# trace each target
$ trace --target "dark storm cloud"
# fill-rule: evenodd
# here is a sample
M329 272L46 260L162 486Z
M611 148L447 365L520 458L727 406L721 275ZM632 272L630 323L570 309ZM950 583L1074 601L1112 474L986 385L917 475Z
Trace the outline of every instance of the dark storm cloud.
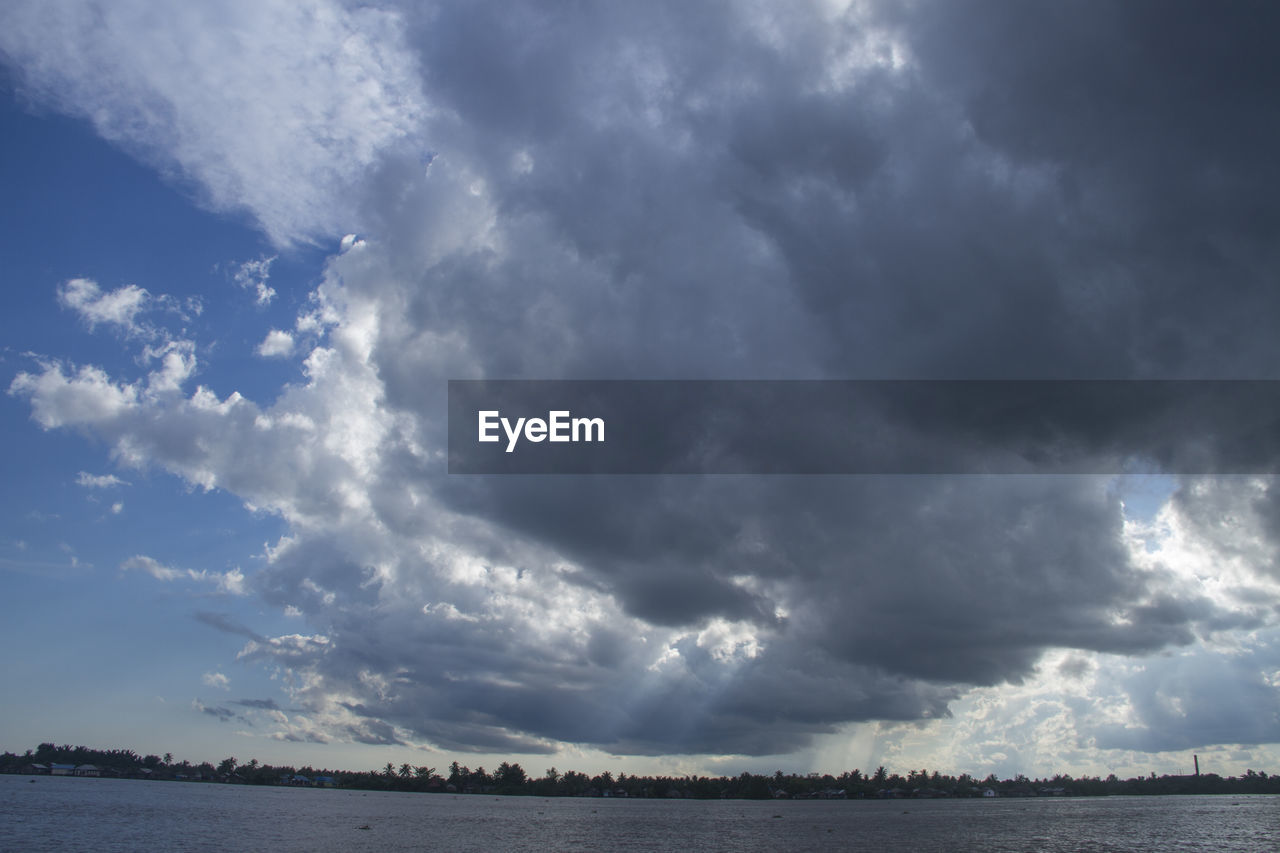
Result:
M1220 9L1193 2L1078 3L1022 3L977 7L963 3L928 9L906 23L914 35L926 84L955 103L978 140L1016 163L1036 165L1052 174L1058 202L1056 289L1065 297L1061 321L1074 326L1078 346L1062 354L1068 372L1103 333L1124 345L1125 359L1103 368L1123 373L1191 375L1272 375L1276 339L1265 330L1280 306L1269 282L1278 257L1272 235L1280 219L1275 189L1280 173L1272 153L1280 142L1280 120L1269 106L1278 75L1265 35L1276 26L1278 9L1269 3L1236 3Z
M677 644L678 666L651 671L652 653L628 627L597 631L585 646L557 648L516 627L488 621L427 621L410 601L369 606L340 600L328 614L331 647L287 651L296 664L312 658L334 691L367 697L345 708L372 723L392 723L447 750L551 752L556 741L596 744L616 752L723 752L769 754L794 749L850 720L941 718L963 687L1026 678L1043 649L1061 646L1136 655L1191 641L1193 628L1216 617L1214 606L1196 599L1143 599L1147 578L1133 569L1121 544L1118 505L1098 481L1086 478L953 478L771 478L765 487L750 478L536 479L507 479L497 489L511 504L479 502L507 551L492 552L527 567L533 584L551 568L512 544L533 542L582 567L563 579L609 593L632 616L654 625L698 627L713 617L746 620L762 632L762 652L726 665L688 638ZM393 676L392 690L378 697L363 691L363 675L372 669ZM733 581L747 575L761 586L748 592ZM310 558L305 571L325 571Z
M389 162L371 208L384 224L385 269L350 260L348 279L375 290L405 279L374 352L390 407L418 416L421 434L443 438L443 399L424 375L556 378L1106 378L1267 376L1277 296L1271 284L1275 131L1260 23L1240 5L1223 14L1158 5L952 4L829 21L801 8L761 21L743 6L664 4L561 12L503 4L467 4L409 16L427 90L442 110L427 178L416 164ZM390 447L374 505L394 533L418 534L426 525L396 484L420 483L472 524L452 534L479 555L607 595L642 624L699 630L717 618L755 626L764 650L727 666L688 638L676 645L681 665L663 671L626 631L596 630L582 649L557 649L487 622L423 625L419 610L374 602L374 583L351 584L353 558L312 545L304 573L357 609L338 615L300 584L303 560L276 565L273 597L332 619L333 648L317 659L326 676L358 693L362 666L396 675L396 690L347 709L371 721L391 721L443 747L543 752L559 739L627 752L783 752L851 720L940 717L965 686L1026 679L1044 648L1063 647L1134 655L1191 642L1198 629L1232 624L1204 598L1151 593L1152 578L1133 567L1121 541L1119 504L1095 479L441 478ZM467 216L478 178L500 240L444 250L430 240ZM905 44L910 65L869 67L835 83L846 46L872 49L877 25ZM1083 457L1108 450L1084 418Z
M495 493L488 515L524 535L553 543L556 551L591 569L588 580L614 592L635 615L663 624L693 624L714 614L776 627L775 606L803 601L803 616L791 617L787 629L850 660L932 678L988 683L1019 675L1043 646L1062 645L1118 651L1148 650L1188 638L1182 629L1192 616L1172 620L1135 607L1133 625L1121 630L1111 625L1112 609L1139 598L1143 587L1122 546L1118 502L1093 478L874 478L701 478L612 479L490 478L482 482ZM786 584L786 603L747 593L728 580L739 573Z
M608 655L582 658L562 650L522 648L522 636L490 638L491 626L427 627L407 613L382 612L400 639L399 646L378 649L367 631L339 632L343 638L323 666L332 686L357 686L374 653L381 668L398 673L393 692L342 707L372 724L393 723L445 749L466 751L551 753L557 741L585 743L627 753L722 752L765 754L793 749L851 719L917 719L947 715L947 702L959 695L954 688L928 685L868 667L843 663L808 647L780 645L730 671L690 640L679 644L680 664L667 671L644 671L641 645L635 636L614 635Z
M389 160L366 203L381 226L379 248L334 262L348 289L383 306L372 356L389 406L427 447L443 444L443 378L1084 378L1271 377L1276 355L1276 125L1265 7L1152 4L937 3L827 21L806 6L767 17L744 5L660 4L563 10L477 3L406 13L436 118L433 161ZM1024 680L1044 650L1057 647L1137 655L1192 643L1197 633L1244 623L1197 594L1161 589L1126 553L1119 502L1097 479L1069 478L450 478L426 466L405 441L387 442L369 494L379 533L363 542L336 523L281 552L260 582L271 602L301 606L332 640L291 649L365 723L346 734L365 743L395 742L391 724L445 748L545 753L561 740L628 752L785 752L852 720L938 718L967 687ZM391 542L434 532L418 491L453 511L447 538L484 565L519 565L526 602L560 582L609 597L632 623L590 626L574 645L493 617L483 607L496 591L437 580L445 558ZM748 625L762 648L721 659L692 637L720 620ZM687 630L666 661L636 637L645 625ZM904 46L904 67L870 63L880 27ZM1107 452L1085 416L1083 454ZM390 581L370 568L378 559L396 566ZM385 675L386 689L369 688L367 673Z
M547 375L544 365L576 375L777 375L777 363L836 376L1060 377L1257 374L1260 355L1274 354L1261 325L1278 307L1265 274L1276 257L1264 223L1275 217L1273 139L1265 75L1236 80L1240 69L1267 62L1257 38L1230 34L1251 27L1248 14L1211 15L1212 45L1231 45L1232 58L1218 63L1212 46L1179 52L1197 23L1161 4L1097 4L1097 13L1075 16L1056 4L1001 8L961 3L909 17L883 15L915 52L918 67L902 74L879 68L842 91L819 89L835 49L860 37L860 21L829 26L800 12L785 24L783 46L765 44L740 15L719 7L577 16L529 25L508 7L451 9L432 17L423 58L431 91L455 107L463 125L450 129L490 171L490 187L520 244L517 259L455 256L426 274L410 308L418 325L447 321L478 346L492 376ZM695 43L670 24L687 14L699 17ZM533 164L528 175L511 176L510 160L524 152Z

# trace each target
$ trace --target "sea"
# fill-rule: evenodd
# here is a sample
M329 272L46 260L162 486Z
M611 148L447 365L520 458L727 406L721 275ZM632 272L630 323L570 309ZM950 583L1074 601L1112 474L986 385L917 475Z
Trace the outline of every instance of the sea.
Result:
M874 801L792 801L589 799L403 793L84 778L0 776L0 851L309 851L485 851L828 851L1047 851L1280 851L1280 796L1200 796Z

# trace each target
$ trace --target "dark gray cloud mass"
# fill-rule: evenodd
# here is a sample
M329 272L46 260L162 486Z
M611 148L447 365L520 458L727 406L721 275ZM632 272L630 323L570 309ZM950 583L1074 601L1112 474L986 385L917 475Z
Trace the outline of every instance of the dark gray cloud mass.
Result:
M446 373L507 378L1099 378L1274 377L1277 124L1267 5L991 3L884 5L829 21L806 7L764 16L737 5L676 4L558 9L480 3L408 13L426 90L439 109L427 177L410 161L385 165L386 192L367 199L387 248L380 268L347 285L376 291L399 281L373 354L391 407L417 417L422 434L440 437L442 399L421 377L442 371L434 340L447 335L467 351ZM354 568L320 537L262 577L280 603L304 601L334 639L315 664L331 682L367 698L347 710L453 749L549 751L557 740L599 745L618 752L782 753L851 720L940 717L967 687L1022 680L1049 647L1141 654L1190 643L1197 633L1233 624L1207 598L1157 589L1124 550L1118 501L1094 478L445 478L389 451L379 516L397 535L414 536L428 524L393 498L405 480L423 485L460 518L450 533L489 561L610 597L633 625L595 625L584 644L557 649L508 625L429 622L350 583ZM430 234L446 229L462 180L490 203L495 240L439 252ZM728 665L691 638L716 620L752 626L763 648ZM678 670L654 670L634 624L685 630ZM396 686L375 697L357 685L368 669L392 675ZM342 613L301 586L303 576L341 595ZM878 62L896 49L904 63Z
M492 376L715 377L734 376L1009 377L1266 376L1276 354L1266 325L1273 315L1275 142L1269 52L1256 36L1274 10L1242 3L1223 14L1177 4L959 4L881 16L916 59L905 71L875 68L837 89L828 82L839 53L866 40L867 21L826 22L798 10L758 25L782 31L768 40L737 7L647 8L645 12L568 14L549 20L505 5L442 9L421 24L425 86L458 117L449 142L482 169L518 252L451 257L418 273L409 308L417 326L462 329ZM421 227L401 202L388 217ZM532 171L512 177L512 160L528 156ZM402 370L387 364L393 396Z
M1194 2L1144 3L1002 4L985 16L960 3L921 14L917 26L930 82L959 101L977 138L1015 161L1050 169L1059 199L1058 286L1076 343L1059 354L1070 372L1087 357L1081 351L1109 339L1122 349L1095 369L1126 377L1136 373L1187 376L1274 375L1275 349L1264 328L1278 308L1269 282L1275 268L1274 232L1278 212L1270 190L1278 176L1270 151L1280 139L1280 125L1267 105L1277 74L1261 35L1275 25L1277 10L1266 3L1240 3L1220 12Z

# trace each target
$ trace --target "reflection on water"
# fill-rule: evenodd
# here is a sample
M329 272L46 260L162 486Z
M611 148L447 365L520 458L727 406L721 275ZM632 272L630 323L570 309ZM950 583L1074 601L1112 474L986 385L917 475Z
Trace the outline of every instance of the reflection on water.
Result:
M864 849L878 851L1209 851L1275 851L1280 833L1280 798L1267 796L1119 797L1081 799L870 801L707 801L619 800L437 795L48 777L0 776L0 850L152 850L378 851L442 849L496 853L503 851L695 850L732 851Z

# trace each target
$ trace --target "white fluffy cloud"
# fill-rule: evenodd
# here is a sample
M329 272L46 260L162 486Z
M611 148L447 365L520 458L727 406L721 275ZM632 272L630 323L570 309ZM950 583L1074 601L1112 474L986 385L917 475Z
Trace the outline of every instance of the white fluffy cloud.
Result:
M68 377L61 364L47 364L39 374L19 373L10 385L9 392L13 394L26 394L32 398L33 417L42 427L51 428L73 423L87 425L110 420L121 413L136 407L138 396L136 387L114 383L102 369L90 366L81 367Z
M104 293L95 281L83 278L68 280L58 291L58 299L64 306L74 309L92 328L100 323L112 325L127 333L137 334L141 331L134 319L144 308L149 299L147 291L135 285L127 285L112 291Z
M205 672L202 677L202 682L207 686L218 689L225 690L229 690L229 679L225 674L218 672Z
M202 312L203 306L197 297L179 300L167 294L153 295L145 289L133 284L124 285L114 290L104 291L95 280L84 278L74 278L65 282L57 288L57 298L62 307L72 309L92 331L102 324L111 328L127 339L143 342L142 357L148 360L164 353L180 342L175 342L171 333L153 319L156 314L173 316L185 321Z
M293 353L294 341L293 337L289 332L273 329L267 335L257 348L256 353L263 358L275 357L285 357Z

